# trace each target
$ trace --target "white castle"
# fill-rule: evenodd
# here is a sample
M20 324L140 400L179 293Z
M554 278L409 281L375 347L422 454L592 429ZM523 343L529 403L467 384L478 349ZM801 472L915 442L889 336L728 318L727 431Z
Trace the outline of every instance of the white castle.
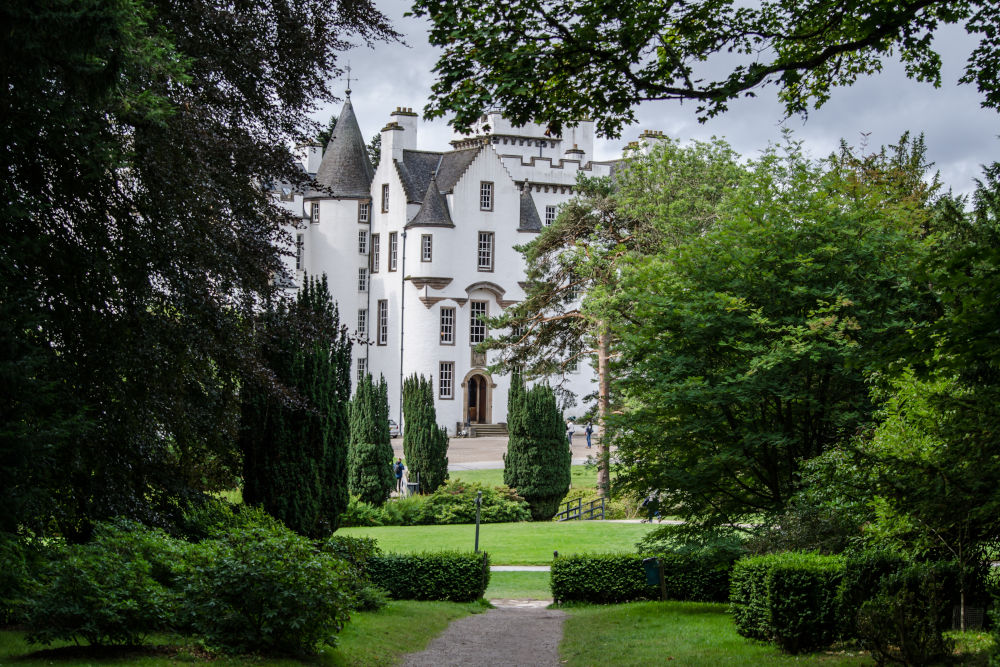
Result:
M401 380L414 373L432 377L438 421L453 435L467 424L480 434L505 430L509 377L489 373L492 354L473 351L489 334L480 317L491 317L523 298L524 262L514 247L528 242L556 217L559 206L572 196L578 173L609 176L615 163L593 161L593 123L584 121L561 137L546 136L543 127L513 127L497 113L485 114L473 135L455 138L449 151L417 150L417 113L398 107L381 131L381 154L377 170L372 165L348 94L325 153L320 146L303 146L303 168L329 191L296 193L287 188L275 195L303 222L291 232L297 246L287 268L299 286L304 275L326 274L343 322L369 344L354 345L352 383L367 373L385 376L389 390L390 414L401 422ZM593 368L583 362L562 377L550 378L581 397L595 391Z

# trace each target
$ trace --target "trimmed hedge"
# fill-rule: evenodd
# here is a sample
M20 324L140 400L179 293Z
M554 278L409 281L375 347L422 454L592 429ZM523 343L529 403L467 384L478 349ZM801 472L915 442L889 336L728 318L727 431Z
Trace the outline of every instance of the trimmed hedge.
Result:
M442 600L458 602L474 601L482 597L489 583L490 575L488 555L484 552L437 552L418 554L387 554L374 556L367 561L368 576L373 584L387 591L392 598L416 600Z
M736 563L732 571L731 609L739 634L749 638L773 641L783 650L791 654L815 650L830 645L838 636L839 601L838 592L845 566L843 557L791 552L747 558Z
M849 555L846 559L844 572L838 592L839 603L838 608L840 635L842 639L858 639L858 614L863 604L878 594L883 578L898 572L907 565L906 560L899 554L881 550L870 550Z
M651 556L636 554L582 554L559 557L552 563L550 585L555 602L581 601L595 603L618 603L639 600L660 600L660 587L647 585L643 560ZM716 560L684 554L666 554L658 556L663 564L667 599L686 601L724 601L728 598L731 560Z

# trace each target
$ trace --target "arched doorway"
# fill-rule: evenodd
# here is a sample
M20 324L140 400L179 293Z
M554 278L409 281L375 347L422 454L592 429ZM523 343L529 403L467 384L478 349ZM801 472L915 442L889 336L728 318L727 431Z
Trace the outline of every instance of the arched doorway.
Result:
M484 373L472 371L465 379L463 383L465 412L466 418L470 424L487 424L492 423L492 390L494 385Z

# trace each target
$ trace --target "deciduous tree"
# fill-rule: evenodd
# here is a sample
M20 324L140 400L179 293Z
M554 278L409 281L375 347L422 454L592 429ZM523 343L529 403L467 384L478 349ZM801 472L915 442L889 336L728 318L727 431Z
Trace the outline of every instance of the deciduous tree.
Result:
M995 67L999 38L994 28L1000 20L1000 4L993 0L916 0L888 3L871 0L766 0L752 5L734 0L700 0L685 2L650 2L646 0L614 5L586 0L483 2L468 0L417 0L413 12L431 20L430 43L442 48L427 114L431 118L454 112L454 126L467 131L486 109L499 106L513 123L546 122L556 131L580 118L595 118L599 133L616 137L624 126L635 122L635 105L644 100L692 100L701 119L725 112L731 100L773 85L788 114L801 113L826 101L835 87L853 84L860 76L880 72L886 59L897 55L910 77L939 86L942 63L932 41L943 26L960 25L980 39L959 82L976 84L989 108L1000 107L1000 86Z

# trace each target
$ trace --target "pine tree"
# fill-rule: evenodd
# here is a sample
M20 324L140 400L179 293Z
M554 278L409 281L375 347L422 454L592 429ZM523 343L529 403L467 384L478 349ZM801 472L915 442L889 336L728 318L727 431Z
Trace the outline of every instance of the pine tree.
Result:
M525 387L520 370L515 369L512 374L510 388L508 396L508 408L507 412L508 430L510 434L523 431L522 425ZM518 457L520 450L511 448L509 440L508 449L504 456L504 484L512 488L518 488L518 478L519 464Z
M558 510L559 504L569 489L570 479L571 454L565 438L565 427L558 409L554 392L547 385L537 385L526 391L520 387L511 402L516 402L520 405L513 406L517 419L509 421L510 436L505 464L505 483L514 488L528 502L533 519L537 521L549 521Z
M387 385L383 377L375 384L369 374L358 385L356 393L350 407L350 442L348 466L348 476L350 492L370 504L378 506L383 504L395 486L395 479L392 471L393 455L388 426L388 414Z
M307 279L293 304L275 304L261 316L262 354L274 375L247 378L242 397L242 420L239 440L244 459L244 503L257 505L303 535L317 537L335 531L348 500L346 467L348 424L346 407L350 392L351 342L341 324L324 275L321 280Z
M443 484L447 477L447 458L448 438L446 429L440 428L437 423L433 395L433 388L430 380L415 374L405 380L403 389L404 425L403 443L406 462L411 474L419 479L421 492L431 493Z

